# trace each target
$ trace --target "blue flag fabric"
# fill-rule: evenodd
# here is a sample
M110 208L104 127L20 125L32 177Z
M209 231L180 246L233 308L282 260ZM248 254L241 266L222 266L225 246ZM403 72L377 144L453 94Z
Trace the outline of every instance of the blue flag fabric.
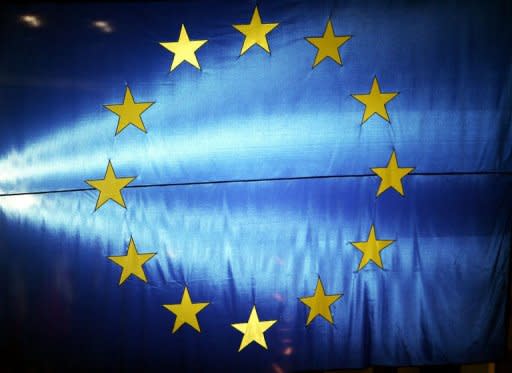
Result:
M4 285L1 314L11 356L23 368L132 370L275 372L364 367L370 365L416 365L491 361L502 356L505 346L505 317L512 216L512 11L509 3L372 1L191 2L3 6L0 39L0 106L2 134L0 141L0 248Z

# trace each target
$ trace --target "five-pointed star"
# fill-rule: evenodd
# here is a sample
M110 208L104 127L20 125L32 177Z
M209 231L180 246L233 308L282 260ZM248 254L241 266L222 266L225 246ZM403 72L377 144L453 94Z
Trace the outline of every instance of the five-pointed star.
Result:
M364 124L372 115L377 114L384 119L389 122L390 122L387 110L385 105L391 100L398 95L398 92L392 92L384 93L380 91L379 83L378 82L377 77L374 77L372 84L371 91L367 94L352 94L352 97L359 101L365 105L365 109L362 120L361 124Z
M404 196L402 181L402 177L403 178L415 169L411 167L400 167L399 168L395 151L393 151L386 167L380 167L372 168L370 169L382 179L377 192L377 196L378 196L388 189L391 188L395 189L400 195Z
M330 323L333 324L333 320L332 315L330 308L332 304L343 296L343 294L338 294L326 295L320 277L318 278L314 294L311 296L307 296L299 298L301 302L310 307L310 310L306 324L307 327L317 316L321 316Z
M86 180L85 182L100 192L95 207L95 211L109 200L111 200L126 208L126 206L121 191L125 187L133 181L136 177L117 177L110 161L109 160L104 179L94 180Z
M146 276L144 271L142 265L152 258L157 253L150 253L138 254L133 238L131 238L128 246L127 255L121 256L110 256L107 258L122 267L122 271L121 276L119 281L119 285L123 284L123 283L130 275L134 275L143 281L147 282Z
M237 24L232 26L245 36L245 38L241 50L240 55L242 55L250 48L256 44L263 48L266 52L270 53L270 51L266 35L271 31L278 26L278 23L262 23L258 9L256 5L251 19L250 24Z
M119 116L118 122L115 134L116 135L126 128L129 124L133 125L145 133L147 132L141 117L141 114L151 106L155 102L135 102L129 87L127 85L125 93L123 104L112 104L104 105L104 107Z
M376 237L374 225L371 225L371 227L367 241L363 242L352 242L350 243L363 253L363 256L359 264L358 270L360 270L368 264L370 260L376 264L381 268L383 268L382 260L380 254L383 249L392 244L395 240L380 240L376 239Z
M184 61L189 63L198 69L201 69L195 53L201 47L208 41L206 40L190 40L186 30L185 26L182 24L178 41L174 42L160 42L159 44L166 49L175 54L174 55L170 71L172 71Z
M318 50L313 64L313 68L326 58L328 57L335 61L337 64L342 65L341 57L338 49L352 37L348 35L338 36L334 34L333 27L331 21L332 20L328 20L324 33L321 37L307 37L306 40L316 47Z
M200 332L200 327L197 318L197 314L207 306L210 304L208 303L192 303L189 293L188 289L189 288L185 287L180 304L166 304L162 306L176 315L176 318L172 332L175 333L183 324L187 324L194 328L196 331Z
M238 352L239 352L252 342L256 342L264 348L267 349L266 341L263 333L267 330L274 324L278 321L276 320L260 321L256 310L256 306L253 306L247 323L240 323L232 324L230 325L239 331L244 334Z

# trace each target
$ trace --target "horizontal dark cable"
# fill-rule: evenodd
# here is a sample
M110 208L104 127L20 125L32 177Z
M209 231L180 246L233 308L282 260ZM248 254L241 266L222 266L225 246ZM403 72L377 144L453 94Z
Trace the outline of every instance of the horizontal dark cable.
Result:
M181 182L171 183L161 183L134 185L128 185L124 189L133 188L172 187L224 184L247 183L286 181L311 180L346 178L351 178L374 177L378 175L373 174L355 174L333 175L302 176L290 177L265 178L243 179L212 180L202 181ZM447 172L443 173L439 172L434 172L430 173L426 172L411 173L409 176L452 176L475 175L496 175L511 176L512 172L485 171L481 172ZM95 188L80 188L42 191L13 193L8 193L0 194L0 197L12 196L31 195L62 193L78 192L95 190Z

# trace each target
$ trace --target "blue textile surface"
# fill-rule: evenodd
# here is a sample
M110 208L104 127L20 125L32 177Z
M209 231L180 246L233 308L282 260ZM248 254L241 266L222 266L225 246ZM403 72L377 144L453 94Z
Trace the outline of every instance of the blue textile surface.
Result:
M26 366L48 366L63 370L81 365L97 369L184 371L267 372L352 368L374 365L416 365L490 361L502 356L505 346L505 319L512 220L512 6L504 2L350 1L190 1L178 2L2 5L0 30L0 258L5 287L0 298L2 324L13 356L24 356ZM110 159L118 176L137 176L123 192L126 210L110 201L94 212L98 192L83 181L102 178ZM102 105L122 102L127 84L137 102L156 101L142 116L147 134L131 125L114 137L117 117ZM147 284L133 276L118 286L121 269L106 257L125 253L131 236L140 252L157 252L144 266ZM231 25L248 23L257 4L263 23L280 23L267 36L270 54L256 45L240 56L244 36ZM209 40L196 53L201 70L185 62L170 72L173 55L158 43L177 40L183 23L191 40ZM197 315L201 332L187 325L172 334L175 317L161 305L179 303L186 285L193 301L211 303ZM344 64L327 59L312 68L317 49L304 38L321 36L329 19L336 35L353 36L338 49ZM242 335L230 324L246 322L254 304L261 320L278 320L264 335L269 350L255 343L238 352ZM313 294L319 276L327 294L344 294L331 307L333 325L319 316L306 327L309 308L298 299ZM375 114L361 125L365 106L350 95L368 93L375 76L382 92L399 92L386 106L390 122ZM386 166L393 150L401 167L416 168L402 179L404 196L391 189L377 196L380 178L369 169ZM378 239L395 241L381 252L383 269L372 262L358 270L362 255L351 243L366 241L372 224Z

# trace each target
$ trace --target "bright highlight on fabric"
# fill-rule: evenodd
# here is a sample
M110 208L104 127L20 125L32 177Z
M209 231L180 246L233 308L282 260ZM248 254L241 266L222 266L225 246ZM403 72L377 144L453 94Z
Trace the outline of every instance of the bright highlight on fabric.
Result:
M38 28L42 26L42 19L37 15L31 14L28 14L20 16L20 21L24 23L27 26L33 28Z
M97 20L92 22L92 25L99 30L104 33L112 33L114 30L112 26L108 21L102 20Z

